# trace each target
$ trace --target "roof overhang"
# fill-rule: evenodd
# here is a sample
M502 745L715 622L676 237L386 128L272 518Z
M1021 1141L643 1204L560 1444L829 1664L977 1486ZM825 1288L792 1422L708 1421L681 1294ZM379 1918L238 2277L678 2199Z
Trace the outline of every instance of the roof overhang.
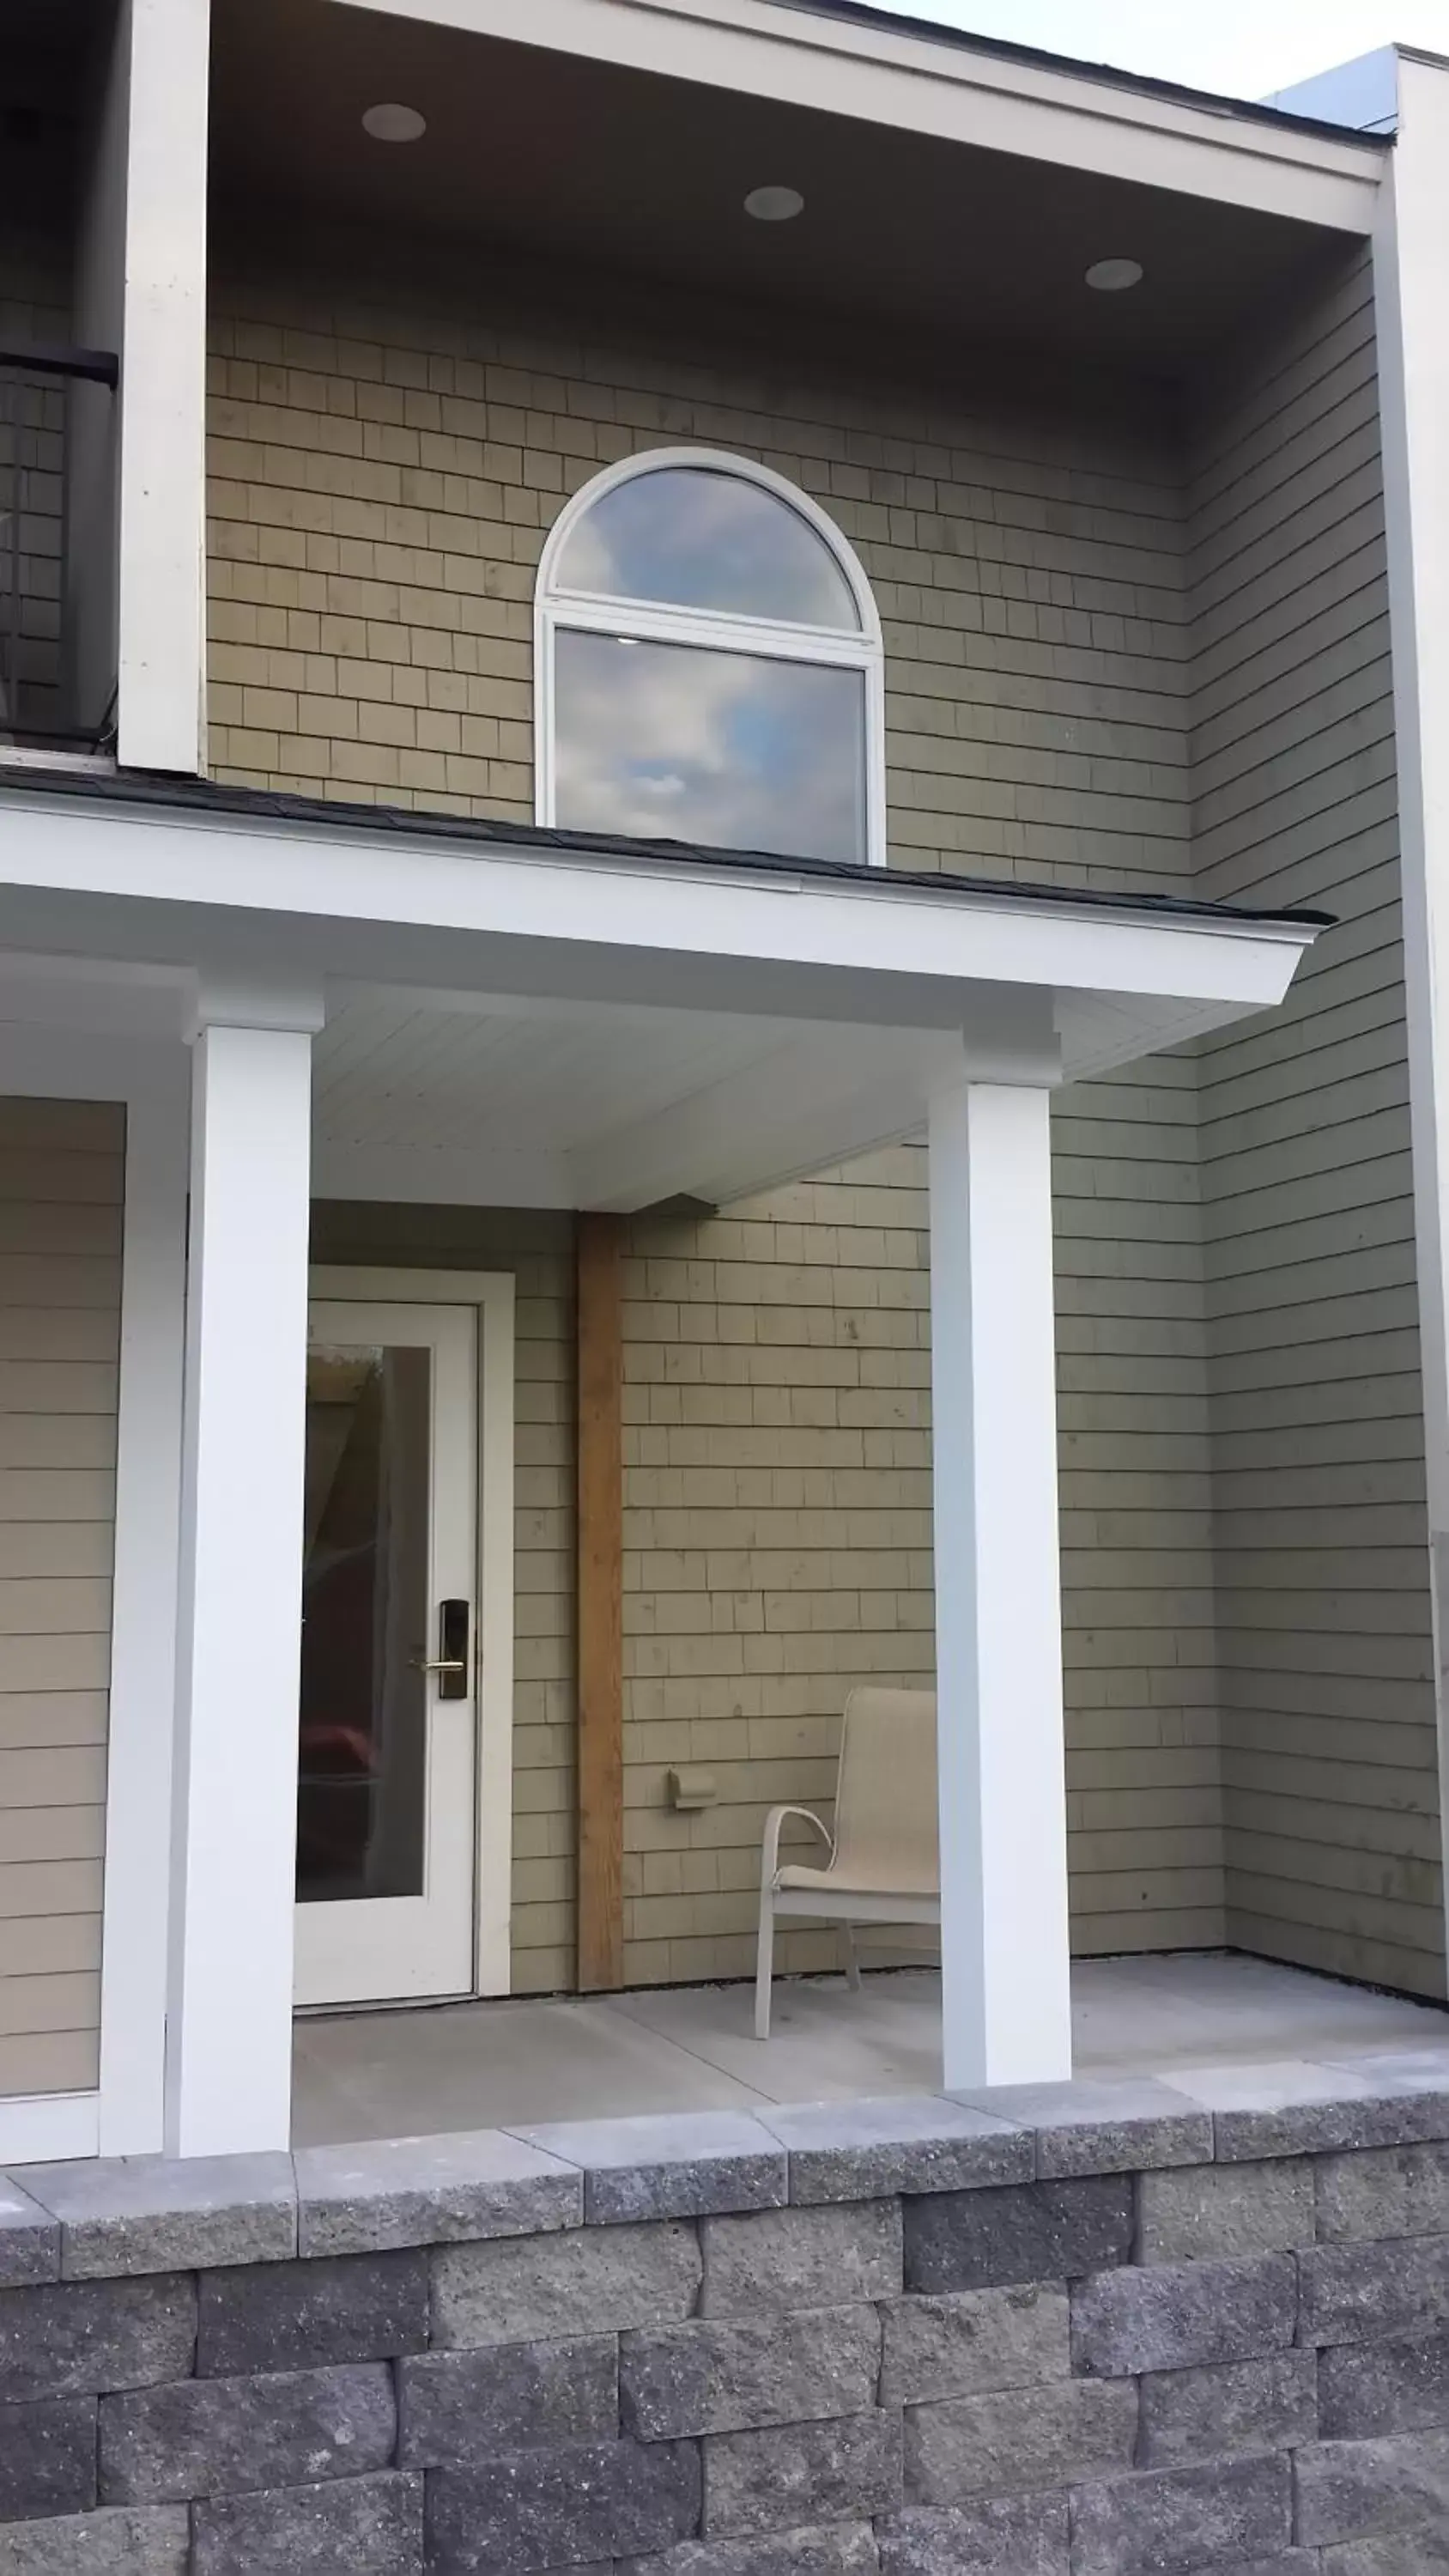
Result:
M317 816L230 810L222 799L151 803L0 788L0 1021L33 1014L35 960L49 959L46 1009L80 976L88 1014L130 1031L179 1032L198 973L263 990L312 986L350 1034L329 1096L335 1041L319 1045L319 1188L340 1195L635 1207L684 1191L722 1200L914 1131L935 1091L960 1076L1050 1084L1101 1072L1279 1003L1319 924L1195 907L1134 906L865 871L819 874L776 862L629 855L492 830L488 838Z
M1385 149L1380 141L1143 82L893 23L868 14L825 13L795 0L528 0L527 44L680 79L1292 218L1348 234L1367 235L1373 227ZM336 0L338 4L515 41L521 36L518 0Z

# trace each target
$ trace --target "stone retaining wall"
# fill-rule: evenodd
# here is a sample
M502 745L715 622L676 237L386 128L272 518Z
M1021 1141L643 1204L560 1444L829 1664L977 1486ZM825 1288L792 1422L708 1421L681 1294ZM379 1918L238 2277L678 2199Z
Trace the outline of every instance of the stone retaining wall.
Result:
M680 2119L598 2123L178 2165L150 2161L33 2168L0 2185L0 2576L604 2576L1315 2576L1436 2576L1449 2569L1449 2055L1320 2069L1220 2070L1183 2089L1139 2082Z

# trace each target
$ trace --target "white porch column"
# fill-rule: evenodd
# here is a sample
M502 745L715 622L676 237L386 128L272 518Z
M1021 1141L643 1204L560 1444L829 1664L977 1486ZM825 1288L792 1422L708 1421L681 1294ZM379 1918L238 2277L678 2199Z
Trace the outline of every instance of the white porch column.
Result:
M962 1080L933 1099L928 1126L944 2064L947 2088L1063 2080L1071 2069L1048 1088Z
M179 1718L168 2063L168 2151L185 2155L286 2147L290 2129L297 1722L302 1570L312 1025L300 1003L285 1011L293 1026L209 1024L194 1039L192 1163L178 1679Z

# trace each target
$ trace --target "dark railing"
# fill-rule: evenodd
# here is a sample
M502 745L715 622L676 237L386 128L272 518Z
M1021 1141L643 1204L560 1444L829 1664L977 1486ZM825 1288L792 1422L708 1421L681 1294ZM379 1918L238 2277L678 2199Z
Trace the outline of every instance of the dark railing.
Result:
M119 360L111 352L0 341L0 747L83 750L104 747L114 727L114 679L106 642L114 574L109 564L98 572L87 603L73 551L80 544L115 548L114 524L79 533L73 508L75 462L85 435L91 456L110 454ZM82 426L77 407L89 386L99 389L89 400L105 405L102 417ZM102 476L108 520L115 480L108 470ZM88 614L94 630L88 646L79 629Z

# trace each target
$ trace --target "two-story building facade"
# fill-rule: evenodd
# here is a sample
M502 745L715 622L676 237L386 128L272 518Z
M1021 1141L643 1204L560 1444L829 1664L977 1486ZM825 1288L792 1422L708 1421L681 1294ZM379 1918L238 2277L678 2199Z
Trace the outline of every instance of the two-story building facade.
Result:
M1443 761L1435 679L1449 644L1449 379L1438 299L1449 75L1407 54L1375 128L1213 100L817 0L532 0L259 0L82 0L20 13L12 152L33 176L0 276L0 2151L7 2160L285 2145L293 2011L731 1979L750 1970L764 1810L824 1796L852 1683L936 1683L947 2083L1066 2075L1071 1955L1227 1947L1430 1998L1445 1993L1438 1599L1449 1446L1440 1128ZM794 1932L784 1965L829 1965L833 1935Z

